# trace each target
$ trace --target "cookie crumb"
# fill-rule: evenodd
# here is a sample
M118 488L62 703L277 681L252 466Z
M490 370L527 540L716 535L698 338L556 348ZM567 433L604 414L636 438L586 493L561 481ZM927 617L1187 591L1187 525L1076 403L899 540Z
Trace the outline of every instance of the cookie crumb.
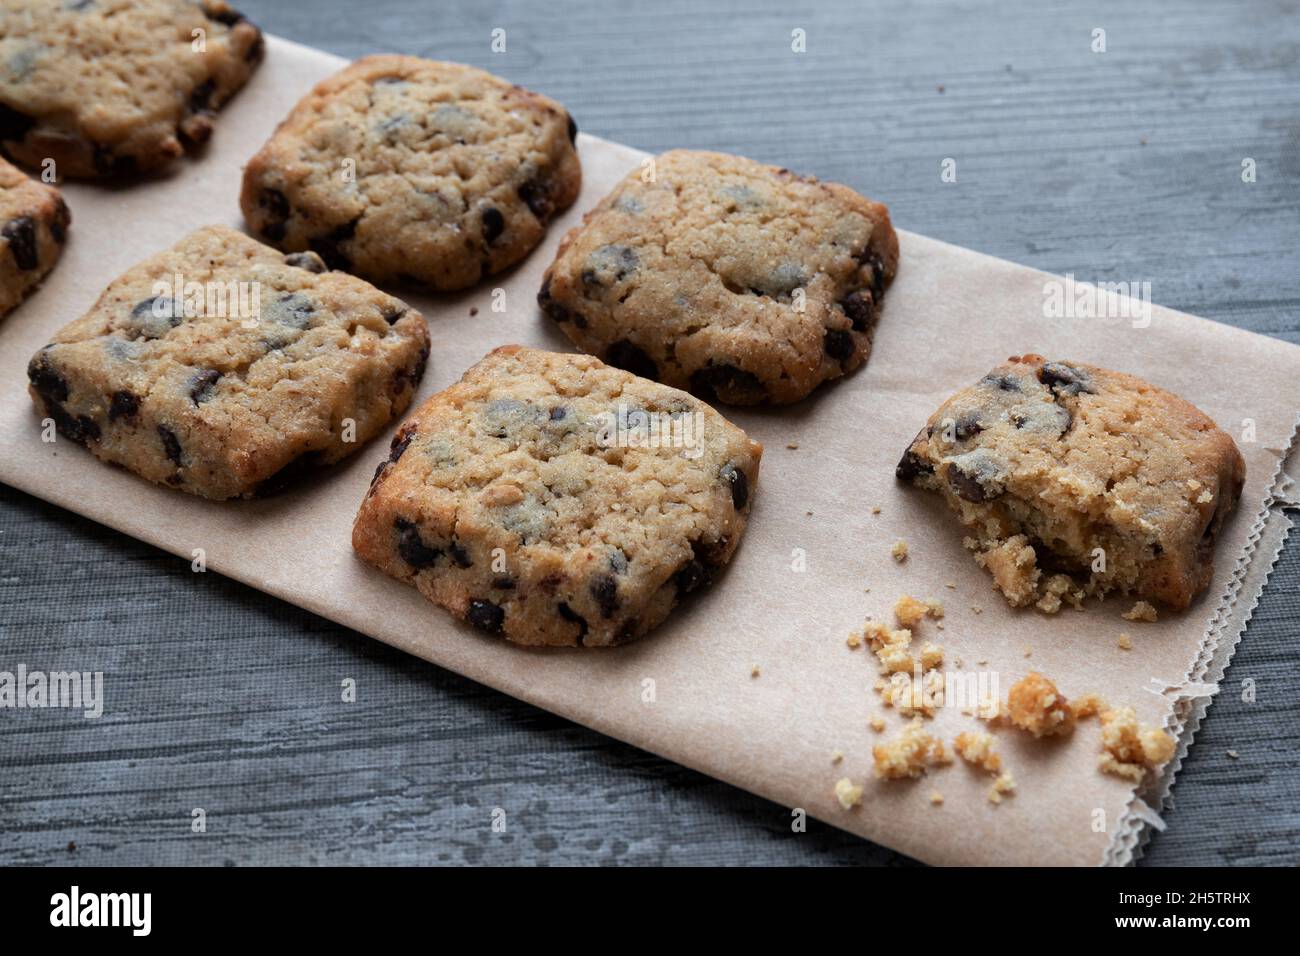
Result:
M834 786L834 793L842 808L846 810L852 809L860 804L863 796L863 788L852 783L850 779L846 777L837 781Z
M760 669L758 665L754 664L751 670L751 678L758 678L760 675Z
M878 732L878 733L884 731L887 725L885 720L878 714L872 716L869 721L869 725L873 731Z
M882 510L880 506L873 506L871 509L871 515L877 515L881 514Z
M988 800L996 805L1002 802L1004 795L1011 795L1015 790L1015 782L1011 775L1007 773L1002 773L994 782L988 793Z
M943 794L936 790L932 790L929 796L929 801L932 806L939 806L943 804L944 800Z
M863 640L862 635L856 632L849 635L846 639L846 644L849 649L855 650L862 646Z
M844 758L843 752L839 750L835 750L832 754L831 758L831 762L834 766L840 764Z
M955 739L953 745L955 751L965 762L994 774L999 774L1002 770L1001 756L994 748L995 738L986 731L979 730L960 733Z
M1094 716L1108 709L1107 705L1097 694L1086 694L1074 699L1070 704L1076 720Z
M1149 603L1145 601L1137 601L1129 611L1120 616L1127 620L1153 623L1157 621L1158 617L1156 609Z
M1102 755L1099 762L1100 770L1139 783L1148 769L1162 766L1174 755L1176 744L1174 738L1163 730L1139 723L1133 707L1121 707L1102 712Z
M472 317L477 316L479 311L477 307L471 307L469 310L469 316Z
M1067 699L1060 693L1053 682L1038 672L1031 672L1011 687L1007 701L1008 716L1012 724L1038 737L1068 733L1072 730L1076 718Z
M1127 651L1132 650L1133 646L1131 635L1123 631L1119 636L1117 643L1119 649Z
M925 604L908 595L902 595L896 602L893 609L894 615L898 622L905 627L912 627L921 621L928 614L928 609Z
M891 554L894 560L899 563L906 561L908 554L908 546L906 541L902 539L898 539L892 547Z
M786 446L787 449L792 450L797 450L799 447L798 443L794 442L789 442Z
M941 741L930 735L924 728L918 717L905 728L895 740L873 746L873 755L876 777L883 779L899 779L919 777L931 767L949 764L952 760L947 754Z

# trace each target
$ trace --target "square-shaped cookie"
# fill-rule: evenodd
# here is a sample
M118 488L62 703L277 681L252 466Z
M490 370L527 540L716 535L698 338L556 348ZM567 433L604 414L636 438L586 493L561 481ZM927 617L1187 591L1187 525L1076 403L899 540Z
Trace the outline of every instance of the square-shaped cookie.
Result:
M0 147L17 162L36 169L53 159L58 177L107 178L160 168L210 138L216 111L246 82L264 52L261 31L221 0L4 0L0 8Z
M638 637L666 618L683 596L706 583L730 560L743 534L757 480L762 447L712 409L685 393L609 367L591 357L506 346L494 351L467 372L459 383L428 399L396 432L388 459L380 464L355 521L352 544L360 557L474 626L524 645L612 645Z
M1212 580L1215 539L1240 495L1245 475L1244 460L1232 439L1189 402L1132 376L1081 363L1053 361L1031 354L1013 358L942 404L908 448L897 468L898 477L939 493L971 533L967 542L1013 607L1033 603L1049 613L1067 601L1114 591L1154 599L1181 610Z
M70 221L68 207L55 187L30 179L20 170L0 158L0 318L12 310L35 288L54 266L62 251Z
M330 464L351 454L409 406L429 354L429 336L423 316L403 303L348 274L329 272L313 253L285 255L225 227L206 227L114 279L87 314L63 328L29 363L30 392L38 410L66 437L149 480L213 499L269 493L314 465Z
M799 400L823 382L839 377L863 364L870 353L872 330L882 298L897 269L898 241L885 206L867 199L848 188L727 154L678 150L665 153L632 172L564 237L539 294L540 307L579 348L611 364L713 400L736 404L787 403Z
M240 202L251 231L285 251L315 250L330 265L383 283L403 282L444 290L465 288L520 261L543 237L550 219L576 200L581 181L574 122L559 103L470 66L396 55L365 57L322 82L300 101L246 168Z

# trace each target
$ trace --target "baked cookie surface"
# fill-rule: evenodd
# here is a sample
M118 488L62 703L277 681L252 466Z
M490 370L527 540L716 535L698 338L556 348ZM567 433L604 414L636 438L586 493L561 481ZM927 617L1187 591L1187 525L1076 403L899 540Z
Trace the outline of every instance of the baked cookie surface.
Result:
M12 310L35 288L54 266L62 251L70 221L69 210L57 189L29 178L20 170L0 158L0 318Z
M580 349L622 368L713 400L736 404L789 403L804 397L820 384L863 365L870 353L872 328L885 290L897 270L898 244L886 207L842 186L724 154L680 150L668 152L628 176L564 237L539 293L539 306Z
M240 203L251 231L284 250L315 250L328 264L380 282L406 282L445 291L464 288L521 260L543 237L551 217L571 205L580 189L581 171L575 147L576 127L561 104L472 67L396 55L366 56L319 85L299 103L246 167Z
M18 163L34 168L53 158L58 177L108 178L161 168L210 137L216 112L248 79L264 51L261 31L221 0L61 0L5 0L0 5L0 147Z
M354 524L353 546L361 558L395 578L415 585L425 597L476 627L523 645L611 645L639 637L667 617L682 596L705 584L732 557L745 528L763 449L712 409L689 395L606 366L594 358L507 346L493 351L453 386L427 400L396 432L388 459L380 464Z
M1215 540L1240 495L1245 475L1244 460L1232 439L1190 403L1132 376L1080 363L1048 361L1033 354L1013 358L942 404L911 444L896 469L899 478L940 493L972 535L966 540L1012 606L1036 603L1045 612L1058 610L1062 596L1076 603L1086 594L1131 593L1183 609L1211 582Z
M87 314L64 328L29 363L30 392L40 414L52 420L62 435L149 480L215 500L270 492L311 466L329 464L350 455L408 407L428 359L429 337L422 315L351 275L329 272L314 254L285 255L228 228L207 226L114 279Z

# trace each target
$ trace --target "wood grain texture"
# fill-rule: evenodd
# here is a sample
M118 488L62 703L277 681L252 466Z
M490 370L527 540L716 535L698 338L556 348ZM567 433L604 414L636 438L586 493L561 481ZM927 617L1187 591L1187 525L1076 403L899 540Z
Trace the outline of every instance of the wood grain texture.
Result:
M244 0L237 5L267 30L347 57L390 50L473 63L561 99L585 130L652 151L681 146L734 151L848 183L889 204L898 226L1081 280L1150 281L1155 302L1300 343L1300 4L1290 0L1252 2L1098 3L1086 13L1031 2L870 4L844 0L802 6L661 0L654 4ZM0 486L0 666L105 671L106 715L93 721L56 711L3 711L0 729L0 863L711 863L908 865L903 857L811 821L806 834L790 833L789 811L571 724L391 649L15 491ZM1174 791L1176 803L1146 854L1146 864L1295 863L1300 837L1299 655L1292 636L1300 608L1300 544L1289 543ZM207 833L190 833L190 812L207 810ZM1092 28L1106 29L1107 53L1090 52ZM957 183L940 183L943 159L957 160ZM507 53L490 52L490 32L506 29ZM790 52L792 29L807 31L807 53ZM1241 182L1243 158L1257 161L1258 182ZM357 703L341 702L341 681L357 681ZM491 831L492 809L505 809L506 832ZM1254 703L1240 699L1245 678L1259 685Z

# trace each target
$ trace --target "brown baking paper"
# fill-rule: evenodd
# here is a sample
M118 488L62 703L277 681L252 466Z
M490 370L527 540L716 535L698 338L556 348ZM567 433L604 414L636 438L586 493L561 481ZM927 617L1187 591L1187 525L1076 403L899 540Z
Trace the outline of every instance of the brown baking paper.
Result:
M1097 771L1097 723L1083 722L1070 739L1039 742L1002 730L999 745L1020 789L997 807L986 800L990 777L958 763L913 783L874 781L870 748L903 725L871 689L876 673L870 652L848 650L844 638L869 615L886 616L899 594L939 598L947 606L944 631L923 623L919 637L944 644L949 659L998 672L1002 691L1031 668L1052 676L1066 696L1095 690L1111 702L1135 704L1143 720L1192 732L1206 699L1176 700L1178 689L1220 674L1281 541L1271 511L1282 452L1290 447L1300 396L1300 348L1158 307L1144 329L1124 320L1044 318L1043 273L907 233L868 366L792 408L722 411L767 446L749 528L732 566L712 588L639 643L606 651L528 651L479 635L353 557L349 527L377 461L386 454L386 437L289 495L260 501L211 503L147 483L63 440L46 445L25 388L25 362L60 326L86 312L110 279L204 223L242 225L237 200L241 167L310 85L343 65L336 57L273 39L265 65L221 116L207 154L178 164L170 178L122 189L67 184L73 222L64 258L36 296L0 323L0 480L184 557L202 547L210 568L516 697L923 860L957 864L1091 864L1128 861L1140 842L1146 817L1131 785ZM1119 619L1129 602L1117 600L1053 616L1009 609L962 547L962 534L934 496L897 484L892 472L902 450L939 402L1007 356L1030 351L1131 371L1194 402L1237 438L1249 466L1242 504L1220 541L1214 586L1191 610L1147 625ZM538 312L534 296L561 234L641 159L642 153L586 135L579 139L585 181L581 197L524 265L461 296L407 296L428 318L434 348L418 400L451 383L492 347L511 342L567 351L570 345ZM843 811L832 794L835 780L847 776L866 787L861 807ZM928 723L947 741L976 722L953 708ZM1143 793L1158 806L1173 767ZM907 540L911 557L898 565L889 552L897 538ZM491 311L495 287L506 292L506 312ZM890 722L883 736L867 726L877 712ZM1121 630L1133 634L1133 651L1116 648ZM1245 419L1254 421L1254 441L1241 440Z

